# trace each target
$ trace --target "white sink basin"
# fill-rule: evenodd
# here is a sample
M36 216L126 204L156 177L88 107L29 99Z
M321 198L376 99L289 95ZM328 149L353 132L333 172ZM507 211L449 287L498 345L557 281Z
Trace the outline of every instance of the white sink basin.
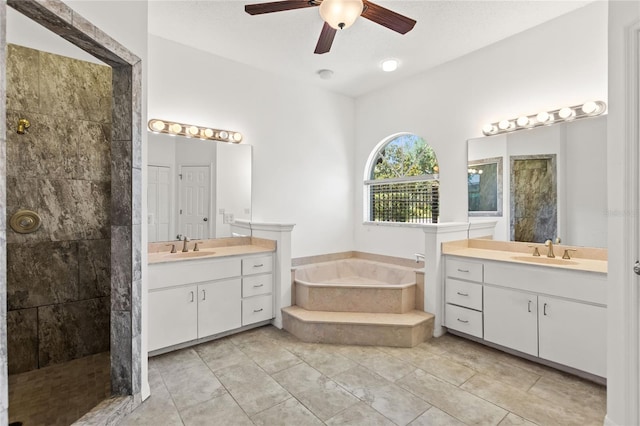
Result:
M215 254L215 252L211 251L193 251L189 252L185 252L169 253L165 255L166 258L177 259L195 258L205 256L209 256Z

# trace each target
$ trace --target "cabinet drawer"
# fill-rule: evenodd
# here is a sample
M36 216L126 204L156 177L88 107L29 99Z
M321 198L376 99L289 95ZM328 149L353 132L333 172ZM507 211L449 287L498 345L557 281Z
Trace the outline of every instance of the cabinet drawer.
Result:
M271 293L273 286L273 274L267 274L265 275L259 275L248 277L244 277L242 280L242 297L249 297L264 294Z
M451 278L446 278L446 303L458 305L480 311L482 310L482 286L483 285L459 280Z
M273 257L270 255L265 256L246 258L242 259L242 275L251 275L256 274L267 273L272 271L273 263Z
M448 304L445 307L445 326L451 329L466 333L467 334L481 338L483 337L482 312L477 311Z
M261 321L268 320L273 317L273 299L271 294L268 295L258 296L245 299L242 300L242 326Z
M455 259L450 259L448 258L446 262L446 276L456 278L479 282L483 282L483 264L481 263L472 262Z

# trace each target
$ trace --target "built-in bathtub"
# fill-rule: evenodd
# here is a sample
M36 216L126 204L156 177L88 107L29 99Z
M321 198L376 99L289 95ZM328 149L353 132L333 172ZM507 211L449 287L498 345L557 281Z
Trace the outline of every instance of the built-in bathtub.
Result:
M357 312L384 313L405 313L415 309L416 282L415 269L390 264L354 258L311 264L296 268L294 276L296 306L312 311Z

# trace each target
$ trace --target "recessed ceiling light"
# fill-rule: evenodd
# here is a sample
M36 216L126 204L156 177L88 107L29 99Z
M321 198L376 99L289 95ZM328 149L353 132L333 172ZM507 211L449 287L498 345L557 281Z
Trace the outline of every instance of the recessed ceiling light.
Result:
M383 71L387 72L391 72L396 70L398 66L398 61L395 59L388 59L384 61L383 61L381 65Z
M333 71L328 69L322 69L316 72L319 75L321 79L326 80L331 79L333 75Z

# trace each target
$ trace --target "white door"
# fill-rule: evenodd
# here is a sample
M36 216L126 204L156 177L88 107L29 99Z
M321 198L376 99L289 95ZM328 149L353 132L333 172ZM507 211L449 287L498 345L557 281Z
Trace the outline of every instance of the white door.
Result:
M171 186L171 168L164 166L150 166L148 168L148 182L147 193L148 215L147 219L148 227L148 238L150 242L159 241L166 241L170 240L170 230L171 204L170 200Z
M491 342L534 356L538 356L537 296L526 292L488 286L484 285L483 313L484 317L484 339Z
M240 278L215 282L198 285L198 337L201 338L241 327L241 290L242 284Z
M189 341L197 339L197 286L193 285L173 289L153 291L149 292L148 315L149 332L148 345L148 350L151 351Z
M592 305L549 297L539 296L538 301L539 335L539 354L541 358L579 369L602 377L606 377L606 331L607 323L606 308Z
M182 166L180 176L180 205L179 209L180 221L180 234L191 239L208 239L209 235L210 195L211 191L210 170L209 166Z

